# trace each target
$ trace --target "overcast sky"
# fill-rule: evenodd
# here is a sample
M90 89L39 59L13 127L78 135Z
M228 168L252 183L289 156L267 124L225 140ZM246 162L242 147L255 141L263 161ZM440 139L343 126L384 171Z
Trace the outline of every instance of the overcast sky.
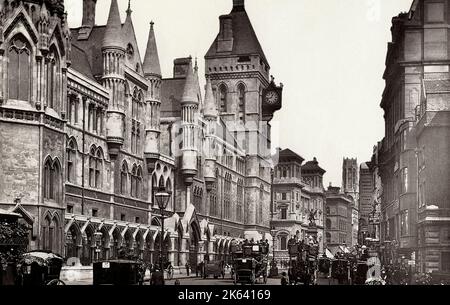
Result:
M341 186L343 157L357 157L359 163L371 160L373 146L384 137L383 111L379 107L384 86L383 76L387 43L391 40L390 31L392 17L409 10L412 0L246 0L246 9L269 62L276 81L284 83L283 109L277 113L272 123L274 147L290 148L308 160L316 157L327 172L324 181L326 188L331 181L335 185ZM204 71L204 56L219 31L219 15L230 13L233 0L131 0L134 24L142 57L145 51L150 21L154 20L163 77L172 77L173 58L191 56L199 58L200 71ZM82 17L82 0L65 0L68 15L71 28L80 26ZM98 0L96 24L102 25L106 23L110 0ZM118 0L123 22L129 0Z

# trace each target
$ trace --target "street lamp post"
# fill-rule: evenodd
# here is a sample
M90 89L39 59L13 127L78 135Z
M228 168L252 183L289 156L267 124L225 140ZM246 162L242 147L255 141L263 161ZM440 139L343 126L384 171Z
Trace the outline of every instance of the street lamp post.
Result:
M273 255L271 267L270 272L270 277L274 277L278 276L278 270L275 258L275 238L276 232L277 232L275 227L272 227L271 229L272 241Z
M96 261L99 261L99 253L102 251L100 250L102 238L103 234L102 233L97 231L98 232L94 233L95 246L96 246L95 250L96 256Z
M160 244L160 255L159 260L160 270L163 276L162 279L164 285L164 277L163 256L163 251L164 229L164 211L166 210L171 194L170 192L166 192L164 188L162 188L155 194L155 198L159 207L161 216L161 223Z

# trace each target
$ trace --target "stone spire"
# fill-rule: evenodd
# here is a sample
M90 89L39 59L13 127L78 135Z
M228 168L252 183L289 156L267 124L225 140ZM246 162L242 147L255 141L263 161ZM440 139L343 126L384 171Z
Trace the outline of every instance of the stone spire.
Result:
M127 19L130 15L131 16L132 11L131 8L131 0L129 0L128 3L128 7L126 12L127 14Z
M103 44L102 43L103 48L119 48L124 49L122 35L122 28L120 15L117 0L111 0L111 4L109 14L108 21L106 26L106 30L104 35Z
M206 80L205 98L204 103L204 115L205 119L213 119L217 118L218 114L217 108L215 103L211 82L209 75Z
M195 79L194 73L192 65L192 59L190 56L190 61L187 73L186 80L184 88L184 90L181 101L182 104L198 104L197 91L197 83Z
M146 52L144 59L143 68L145 75L154 75L161 76L161 71L159 57L157 47L154 30L154 24L153 20L150 24L150 28Z

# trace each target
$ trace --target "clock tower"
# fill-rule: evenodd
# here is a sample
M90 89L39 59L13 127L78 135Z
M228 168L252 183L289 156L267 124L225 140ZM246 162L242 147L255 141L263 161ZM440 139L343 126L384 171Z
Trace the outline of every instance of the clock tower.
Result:
M205 56L206 64L206 75L211 81L217 108L220 118L224 123L230 133L234 135L237 145L246 153L246 177L244 202L245 234L246 238L259 238L268 232L270 217L269 212L271 183L270 178L271 166L271 139L270 122L275 111L281 109L282 91L282 86L276 86L274 79L270 77L270 66L247 14L244 0L233 0L233 7L230 14L220 16L220 22L219 33Z

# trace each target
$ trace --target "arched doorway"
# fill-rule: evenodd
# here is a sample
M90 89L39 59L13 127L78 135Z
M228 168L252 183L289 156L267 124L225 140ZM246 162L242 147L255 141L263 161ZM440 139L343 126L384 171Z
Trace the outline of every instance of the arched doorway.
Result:
M79 256L78 250L81 243L81 235L79 227L74 223L70 228L66 234L66 253L65 251L66 260L72 258L78 258Z
M112 234L112 242L110 250L110 258L116 259L117 257L118 259L118 253L121 243L122 238L120 232L118 228L116 227Z
M190 228L189 251L189 264L194 271L198 264L199 242L201 239L200 228L197 222L195 222L195 221L191 223Z
M90 266L93 260L93 252L95 244L94 243L93 234L93 230L91 226L88 226L85 230L85 231L82 237L81 261L82 266Z

